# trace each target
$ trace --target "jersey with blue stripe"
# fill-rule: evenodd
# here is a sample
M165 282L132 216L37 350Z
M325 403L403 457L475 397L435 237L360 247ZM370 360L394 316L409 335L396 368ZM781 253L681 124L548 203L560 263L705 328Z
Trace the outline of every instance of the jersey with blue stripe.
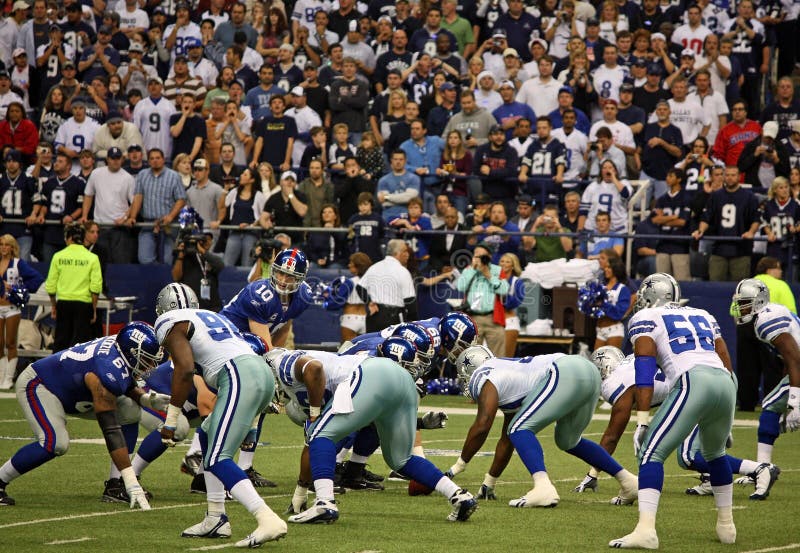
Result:
M217 389L217 379L225 364L239 356L246 355L255 355L252 349L232 323L222 315L207 310L183 309L178 309L164 313L156 320L155 328L159 343L163 344L172 327L181 322L186 322L190 323L189 340L192 351L196 369L210 387Z
M99 378L103 386L115 397L123 395L135 385L126 362L116 346L116 336L110 336L77 345L35 362L33 367L44 386L60 400L66 413L71 414L90 412L93 408L93 401L91 392L85 382L85 375L92 372Z
M687 306L682 307L676 304L670 304L665 306L642 309L631 318L628 329L629 337L634 346L636 340L643 336L650 337L655 343L657 350L657 362L666 376L668 387L671 388L681 375L697 365L702 365L727 370L715 349L715 340L721 337L719 325L714 317L705 310Z
M249 321L267 325L271 334L293 319L301 315L313 301L311 288L306 282L302 283L296 292L291 294L288 305L284 306L277 292L267 278L250 283L246 286L230 300L220 313L226 317L241 331L249 331Z
M755 315L754 320L754 326L756 335L758 339L764 342L774 349L772 343L776 338L782 334L789 333L798 345L800 345L800 318L783 305L774 303L770 303Z
M172 361L166 361L149 373L145 379L145 383L147 388L162 394L171 395L171 389L174 367ZM182 408L183 413L189 421L200 417L198 406L197 390L193 384L189 389L189 394Z
M629 355L615 368L601 384L601 397L610 404L614 405L619 398L625 393L625 391L635 385L635 369L634 365L635 355ZM651 402L651 406L655 407L661 404L664 400L669 392L664 373L658 370L655 376L654 389Z
M353 339L349 347L347 347L339 352L340 355L344 355L367 354L371 356L377 355L377 348L385 339L379 331L358 336Z
M490 358L474 371L468 384L471 396L477 399L483 386L486 381L491 381L497 390L499 401L499 408L505 413L515 413L521 406L525 398L540 380L547 377L548 369L560 358L566 355L562 353L514 358Z
M322 405L330 401L337 388L341 383L349 381L354 371L364 359L364 355L340 355L331 352L308 350L288 350L274 361L277 366L277 377L282 389L308 413L309 408L308 391L304 383L295 379L295 363L301 356L306 356L321 362L325 376L325 391L323 396Z

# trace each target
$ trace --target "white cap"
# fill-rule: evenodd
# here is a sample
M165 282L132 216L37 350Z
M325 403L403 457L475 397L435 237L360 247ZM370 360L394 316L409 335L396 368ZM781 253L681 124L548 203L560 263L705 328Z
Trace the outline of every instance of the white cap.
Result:
M511 56L519 59L519 55L516 49L512 48L506 48L503 52L503 57Z
M494 80L496 80L494 75L491 71L487 70L485 70L480 73L479 74L477 78L478 82L484 78L485 77L489 77L493 79Z
M538 37L536 37L531 40L529 44L529 49L536 43L540 44L544 49L546 52L548 48L548 44L546 40L542 38Z
M690 48L684 48L681 53L681 57L695 57L695 51Z
M666 38L665 35L659 32L655 33L654 32L651 36L651 41L657 39L658 39L662 40L666 42Z
M23 48L17 48L13 50L12 54L12 58L15 58L21 55L26 55L27 53L25 49Z
M286 171L281 174L281 180L287 179L291 179L297 182L297 176L295 172L291 171Z
M290 94L296 96L304 96L305 94L305 90L303 87L299 86L295 86L295 87L291 89Z
M26 2L22 0L17 0L13 3L12 10L13 11L22 10L26 10L30 8L30 7L27 2Z
M777 137L779 129L778 123L774 121L767 121L763 126L762 136L767 137L774 139Z
M348 32L360 32L359 23L357 20L351 20L349 23L348 28Z
M499 89L501 89L504 87L509 87L513 90L516 90L516 88L513 82L514 81L508 80L502 80L499 85Z

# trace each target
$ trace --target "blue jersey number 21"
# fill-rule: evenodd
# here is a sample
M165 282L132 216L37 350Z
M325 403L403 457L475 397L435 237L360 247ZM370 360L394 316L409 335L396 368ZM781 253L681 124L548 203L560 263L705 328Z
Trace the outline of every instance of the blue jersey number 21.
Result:
M675 314L677 315L663 315L663 319L668 333L670 348L674 354L678 354L689 351L701 350L710 351L715 351L713 331L710 324L703 316L695 315L687 317Z

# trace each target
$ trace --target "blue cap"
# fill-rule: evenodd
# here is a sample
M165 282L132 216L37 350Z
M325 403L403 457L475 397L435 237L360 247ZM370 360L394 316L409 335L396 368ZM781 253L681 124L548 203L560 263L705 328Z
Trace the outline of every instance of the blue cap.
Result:
M648 65L647 70L647 74L658 75L662 75L663 71L661 65L660 65L656 63L652 63Z
M112 159L119 159L123 157L123 153L120 148L116 147L113 147L108 149L107 154L107 158Z
M184 42L184 44L185 48L189 49L195 47L201 47L203 46L201 40L195 37L188 37Z
M9 161L14 160L12 161L22 162L22 154L19 150L13 149L8 149L4 157L5 161Z
M559 90L558 92L559 94L563 92L569 93L569 94L574 96L574 92L571 86L562 86Z
M450 90L454 90L457 88L456 87L452 82L446 81L439 88L440 91Z

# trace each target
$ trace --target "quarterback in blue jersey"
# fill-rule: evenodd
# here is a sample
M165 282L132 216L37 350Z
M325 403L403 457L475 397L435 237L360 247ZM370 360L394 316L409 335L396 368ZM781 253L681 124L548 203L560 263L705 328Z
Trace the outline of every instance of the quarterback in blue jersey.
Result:
M5 493L7 484L20 476L65 453L69 445L66 416L94 413L102 431L113 462L120 471L132 507L151 508L131 466L128 448L116 414L117 396L128 395L144 407L163 410L169 400L169 396L153 393L146 393L135 385L134 378L140 378L155 367L162 355L154 330L147 323L133 322L125 326L118 335L101 338L69 348L33 363L21 373L16 383L16 394L26 419L37 437L36 441L21 448L0 469L0 505L14 505L15 501Z

